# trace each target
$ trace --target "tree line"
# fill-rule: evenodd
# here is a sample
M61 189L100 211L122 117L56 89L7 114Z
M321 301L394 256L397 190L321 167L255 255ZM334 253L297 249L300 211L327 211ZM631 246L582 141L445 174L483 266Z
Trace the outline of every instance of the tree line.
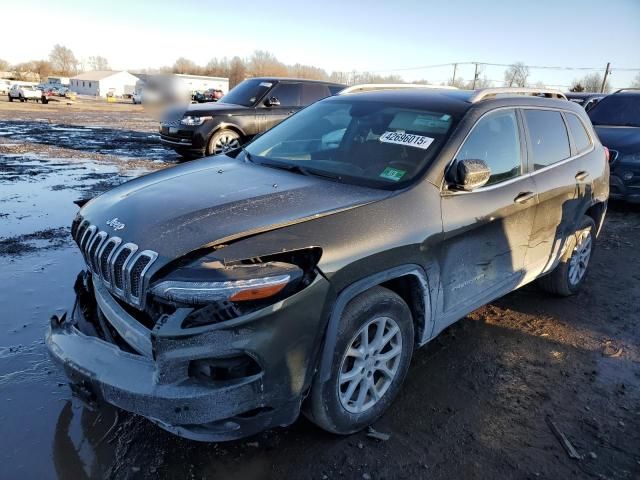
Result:
M291 77L308 79L327 80L345 84L372 83L407 83L400 75L382 75L370 72L352 72L334 71L329 74L326 70L315 66L299 63L288 65L280 61L269 51L257 50L247 58L236 57L214 57L206 65L200 65L185 57L178 58L173 65L154 69L133 69L130 73L173 73L223 77L229 79L230 89L248 77L266 76ZM105 57L98 55L78 60L72 50L65 46L56 44L46 60L34 60L12 65L0 58L0 71L10 71L15 79L22 80L43 80L50 75L71 76L83 71L92 70L110 70L109 62ZM545 87L542 82L531 83L530 69L522 62L515 62L504 71L503 86L518 87L532 86L540 88ZM443 84L465 89L489 87L498 82L489 79L476 70L474 79L466 79L456 76ZM594 72L573 81L569 90L574 91L599 92L602 85L602 73ZM633 82L632 87L640 87L640 73ZM430 84L426 78L411 83ZM605 92L609 92L611 88L608 80L605 84Z

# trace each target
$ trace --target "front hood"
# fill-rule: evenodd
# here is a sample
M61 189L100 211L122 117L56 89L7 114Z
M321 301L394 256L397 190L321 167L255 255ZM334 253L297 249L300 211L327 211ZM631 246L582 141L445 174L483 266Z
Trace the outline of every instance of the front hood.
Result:
M610 149L618 151L622 154L640 152L640 127L609 126L594 126L595 129L603 145Z
M187 108L185 113L194 116L225 114L223 115L246 112L250 107L232 104L227 104L220 102L208 102L210 103L190 104Z
M336 183L318 178L248 163L225 156L218 156L203 159L150 174L128 182L97 197L85 205L79 212L82 217L108 234L136 244L141 248L158 252L162 264L205 246L224 243L253 234L312 219L386 198L392 192Z

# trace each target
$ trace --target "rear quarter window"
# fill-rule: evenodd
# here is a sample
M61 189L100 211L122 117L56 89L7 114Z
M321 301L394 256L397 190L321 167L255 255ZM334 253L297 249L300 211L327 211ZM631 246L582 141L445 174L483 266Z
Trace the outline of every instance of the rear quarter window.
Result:
M538 170L568 158L571 156L568 135L562 116L559 111L545 110L525 109L524 114L529 135L531 153L533 157L534 170Z
M572 113L565 113L565 117L575 144L578 153L582 153L590 149L592 144L590 137L587 132L583 123L578 117L578 116Z
M302 97L301 101L303 106L306 106L317 101L331 95L327 86L322 84L302 84Z

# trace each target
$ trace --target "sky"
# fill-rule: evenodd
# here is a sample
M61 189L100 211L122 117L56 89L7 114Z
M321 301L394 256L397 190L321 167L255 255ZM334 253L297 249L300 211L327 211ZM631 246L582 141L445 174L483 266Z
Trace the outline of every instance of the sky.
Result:
M155 68L173 64L178 57L185 56L204 66L212 57L247 57L256 49L269 50L282 62L310 64L331 71L372 71L382 74L400 74L407 80L425 79L432 83L447 81L452 75L452 67L414 68L456 62L480 62L508 64L518 61L535 66L594 67L603 72L608 61L612 66L611 84L615 87L628 86L640 71L640 0L576 1L572 0L538 1L420 0L324 0L320 1L288 0L222 2L185 0L177 1L153 1L109 0L102 2L67 0L46 1L20 0L16 6L20 11L20 20L3 22L0 32L0 58L13 63L46 58L56 42L69 47L79 59L99 54L107 58L113 69ZM590 71L531 69L531 82L541 81L548 85L567 85ZM505 67L485 67L480 73L489 79L502 81ZM458 76L472 79L474 66L458 67Z

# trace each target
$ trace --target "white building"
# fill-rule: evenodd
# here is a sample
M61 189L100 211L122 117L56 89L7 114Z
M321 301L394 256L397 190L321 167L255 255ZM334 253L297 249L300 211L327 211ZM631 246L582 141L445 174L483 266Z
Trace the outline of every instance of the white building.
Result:
M109 96L121 96L133 93L138 79L137 77L125 71L92 71L83 73L71 78L69 88L78 94L104 97Z
M229 89L229 78L182 74L139 74L139 79L136 85L136 92L139 92L146 88L153 90L159 90L164 91L168 89L175 93L190 95L198 91L204 91L210 89L216 89L221 90L225 95Z

